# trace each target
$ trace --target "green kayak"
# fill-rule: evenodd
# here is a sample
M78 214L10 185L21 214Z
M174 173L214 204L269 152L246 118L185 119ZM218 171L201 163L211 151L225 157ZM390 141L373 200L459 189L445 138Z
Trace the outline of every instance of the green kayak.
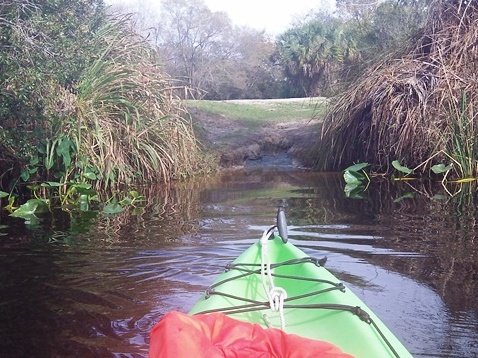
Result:
M362 301L323 266L324 260L312 258L287 240L286 224L283 212L279 209L278 220L279 234L274 233L275 227L265 231L261 240L251 246L229 265L224 273L219 276L189 312L191 314L222 312L238 320L281 329L285 332L316 340L327 341L337 346L345 352L356 357L378 358L395 357L411 357L410 353L385 325Z

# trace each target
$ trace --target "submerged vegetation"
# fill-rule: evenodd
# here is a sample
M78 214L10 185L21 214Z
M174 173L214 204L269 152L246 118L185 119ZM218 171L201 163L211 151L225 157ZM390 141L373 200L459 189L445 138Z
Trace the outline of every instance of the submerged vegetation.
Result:
M478 34L478 6L476 2L444 2L435 3L434 11L418 40L399 56L388 56L365 72L346 92L336 98L333 106L325 120L321 137L316 149L316 168L320 170L339 170L358 162L370 162L374 171L389 172L393 170L392 161L397 160L406 167L419 169L423 172L429 171L433 165L453 166L453 178L477 177L478 146L476 140L478 133L476 123L476 109L478 86L475 79L477 71L476 63Z

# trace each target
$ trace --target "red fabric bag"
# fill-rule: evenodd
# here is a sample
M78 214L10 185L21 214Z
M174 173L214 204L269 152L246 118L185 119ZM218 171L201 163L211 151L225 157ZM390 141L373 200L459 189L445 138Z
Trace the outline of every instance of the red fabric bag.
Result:
M337 347L331 343L309 339L292 334L288 334L281 330L272 328L264 329L259 325L236 320L221 313L203 314L192 316L175 311L167 314L156 325L151 331L149 353L149 358L266 358L352 358L352 356L343 352Z

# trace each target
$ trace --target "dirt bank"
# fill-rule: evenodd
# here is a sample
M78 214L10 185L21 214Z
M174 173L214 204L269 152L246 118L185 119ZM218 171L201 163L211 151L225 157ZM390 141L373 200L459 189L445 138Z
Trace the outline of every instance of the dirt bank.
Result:
M259 161L274 160L275 156L286 156L295 167L310 167L313 162L308 150L314 145L320 130L320 119L301 119L280 123L273 123L266 121L258 127L251 129L246 126L239 120L221 115L203 111L197 108L190 108L189 111L192 117L198 136L205 147L217 153L220 166L225 167L240 167L252 161ZM256 103L258 100L250 100Z

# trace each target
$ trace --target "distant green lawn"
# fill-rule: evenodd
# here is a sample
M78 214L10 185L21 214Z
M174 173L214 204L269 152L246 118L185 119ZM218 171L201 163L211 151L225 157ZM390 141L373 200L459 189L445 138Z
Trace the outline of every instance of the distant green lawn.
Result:
M324 98L304 98L302 99L284 99L262 100L239 100L221 101L199 100L188 100L184 101L186 107L192 108L196 108L203 111L218 114L233 119L241 120L251 127L264 125L266 121L276 123L307 119L318 118L322 116L325 110L326 102Z

